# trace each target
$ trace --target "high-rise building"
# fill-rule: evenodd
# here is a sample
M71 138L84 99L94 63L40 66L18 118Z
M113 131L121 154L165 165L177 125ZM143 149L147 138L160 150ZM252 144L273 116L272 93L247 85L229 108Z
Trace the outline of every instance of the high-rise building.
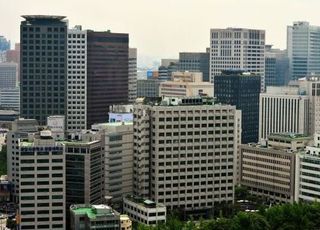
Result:
M179 60L175 59L162 59L161 62L161 66L159 66L158 71L158 80L162 81L166 81L171 79L171 76L172 72L176 72L178 70L178 66Z
M265 56L265 87L272 86L280 86L287 85L289 81L289 60L287 56L287 52L286 50L274 49L273 50L272 45L266 45Z
M210 81L209 72L209 66L210 52L183 52L179 53L179 71L185 72L183 71L196 72L201 72L203 76L203 81L209 82Z
M87 128L90 128L92 124L106 122L108 115L108 110L110 105L128 103L128 75L129 67L128 69L129 38L128 34L105 32L101 32L87 31L87 88L88 86L87 95Z
M133 126L132 121L124 122L123 120L119 122L114 122L101 124L97 124L92 126L92 130L98 130L102 132L102 136L104 144L105 170L105 179L104 183L105 187L105 195L111 198L112 203L114 208L118 208L121 206L122 198L125 195L133 193Z
M21 66L20 70L21 84L20 92L21 100L21 107L20 112L22 117L36 119L43 126L46 122L46 118L51 115L65 115L66 111L66 94L67 72L67 23L62 16L28 15L30 16L22 16L25 20L21 22L20 30L21 56Z
M214 81L214 94L217 100L222 103L236 106L236 108L242 111L242 139L241 143L245 144L251 142L257 143L258 139L259 131L259 104L260 82L260 76L255 74L247 73L240 71L231 70L229 71L222 71L222 74L215 76Z
M309 133L309 97L299 90L299 87L267 87L266 93L260 93L259 117L259 141L266 140L269 135L275 133L298 133L308 135Z
M103 148L102 142L99 135L94 133L86 132L79 134L69 134L68 140L64 142L65 148L66 166L65 170L66 174L65 179L66 177L66 210L69 210L70 206L74 204L84 204L88 205L93 204L99 204L103 203L105 194L104 189L104 170L105 154ZM66 219L69 223L69 218Z
M10 89L18 87L17 86L17 67L18 67L16 63L0 63L0 90L10 88Z
M236 110L235 106L214 104L212 99L196 98L164 98L161 102L153 105L149 103L145 104L143 100L138 99L133 109L134 119L134 194L144 198L148 198L157 203L164 204L168 209L185 211L186 213L208 211L221 202L232 203L234 198L234 188L236 173L236 159L241 127L240 111Z
M0 52L2 51L6 51L10 49L10 41L5 38L5 37L0 35Z
M313 26L308 23L310 22L297 21L299 22L294 22L292 26L287 26L287 48L289 60L289 72L290 80L296 80L302 77L313 74L320 74L320 54L318 51L320 48L320 41L318 38L320 35L320 26Z
M173 72L170 81L161 82L159 89L159 96L164 97L162 96L169 97L191 97L204 96L213 97L213 84L209 82L203 82L202 73L198 72Z
M77 26L74 28L68 30L68 58L67 91L67 130L70 132L78 131L82 130L86 130L87 126L87 93L88 89L87 84L87 30L82 30L81 26Z
M299 154L297 154L296 171L295 195L295 199L297 202L301 201L312 202L316 202L320 197L319 171L320 169L320 133L315 133L314 138L313 145L309 145L306 147L306 151L304 151Z
M228 28L226 29L211 29L210 34L210 73L211 81L214 82L214 78L216 75L220 75L222 70L235 69L243 69L248 72L261 76L261 89L263 92L265 81L264 83L265 53L265 30L258 30L238 28Z
M240 184L246 187L254 195L265 197L272 203L276 203L293 202L295 199L295 186L296 154L303 150L311 138L304 135L298 134L285 134L274 134L269 136L267 145L249 144L241 146L240 155Z
M17 77L19 83L20 81L20 43L16 43L15 45L15 49L7 50L6 53L6 62L12 62L17 64L18 70L17 68L18 78Z
M157 79L147 79L143 80L141 79L137 81L137 97L155 98L159 97L159 93L160 81Z
M133 103L135 100L137 96L137 49L135 48L129 48L129 72L128 93L129 99L128 97L128 102Z
M48 129L39 133L40 134L29 135L28 140L19 140L18 149L15 149L19 157L18 161L20 174L17 178L19 179L17 183L19 186L19 209L20 229L66 229L65 220L65 163L64 148L62 144L57 142L51 137L51 133Z

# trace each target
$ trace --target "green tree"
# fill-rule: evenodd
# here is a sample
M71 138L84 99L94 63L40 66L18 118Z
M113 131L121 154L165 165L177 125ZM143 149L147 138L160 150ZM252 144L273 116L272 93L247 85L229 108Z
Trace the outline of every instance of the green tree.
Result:
M239 212L232 220L232 225L231 229L236 230L269 230L270 228L270 226L267 220L261 215L257 213L251 213Z

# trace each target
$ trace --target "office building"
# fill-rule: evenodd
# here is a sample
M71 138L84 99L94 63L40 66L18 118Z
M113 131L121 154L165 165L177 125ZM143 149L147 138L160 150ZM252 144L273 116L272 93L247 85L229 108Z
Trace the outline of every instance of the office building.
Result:
M265 56L265 87L272 86L279 86L288 85L289 79L289 59L287 56L287 52L286 50L274 49L273 50L272 45L266 45Z
M15 63L0 63L0 90L10 88L10 89L18 87L17 86L17 64Z
M298 201L316 202L320 197L319 171L320 169L320 137L319 133L315 133L314 138L313 145L307 145L306 150L297 155L296 172L296 191L295 196L296 194L295 200Z
M133 126L132 121L128 121L120 120L122 121L101 124L97 124L92 126L92 130L100 130L103 134L102 136L104 145L105 169L105 179L104 183L105 187L105 196L110 197L113 205L113 207L117 208L121 207L122 197L127 194L132 194L133 190Z
M141 79L137 80L137 97L155 98L159 97L159 93L160 81L157 79L150 79L140 80Z
M309 24L309 22L298 21L294 22L292 26L287 26L287 46L289 61L289 72L290 80L296 80L302 77L313 74L320 74L320 54L318 51L320 48L320 42L318 38L320 35L320 26L314 26Z
M86 133L74 134L69 134L67 141L64 141L65 148L66 166L66 210L68 210L72 204L99 204L103 203L105 194L104 191L104 162L105 162L103 146L99 136L95 133L85 132Z
M0 89L0 108L3 109L11 109L15 111L19 111L20 109L20 90L17 86L16 88L12 88Z
M13 184L13 192L14 200L17 201L19 192L19 175L20 177L19 168L19 141L28 139L28 133L36 133L38 130L38 122L33 119L29 119L17 118L12 124L12 128L7 134L7 172L8 178ZM13 113L11 116L16 117ZM6 112L6 118L8 115ZM3 120L3 115L2 118Z
M264 78L265 74L264 70L265 66L265 30L258 30L238 28L228 28L226 29L211 29L210 34L210 73L211 81L214 82L214 77L217 75L221 75L221 70L234 69L242 69L248 72L261 76L261 89L263 92L265 85Z
M191 97L204 96L213 97L213 84L209 82L203 82L202 73L196 72L172 72L172 76L170 81L160 82L159 93L161 97L165 96L166 97Z
M79 230L83 229L90 230L97 229L120 230L120 214L107 205L91 205L77 204L70 207L71 224L70 227L71 230Z
M87 88L88 86L87 95L87 128L90 128L92 124L106 122L108 115L108 109L110 105L128 103L128 60L129 46L128 48L129 38L128 34L105 32L101 32L87 31Z
M210 82L209 72L209 68L210 52L180 52L179 55L179 71L184 72L184 71L195 72L201 72L203 76L203 81L208 82Z
M20 31L21 55L21 66L20 70L21 86L20 90L21 101L20 108L21 117L36 119L43 126L46 122L46 118L51 115L65 115L66 111L66 94L67 72L67 23L63 16L28 15L30 16L22 16L25 20L21 22Z
M236 108L242 111L242 138L241 143L245 144L251 142L255 143L258 141L259 123L259 104L260 82L260 76L253 74L244 72L242 71L231 70L227 71L222 71L222 74L215 76L214 81L214 94L218 102L219 102L236 106Z
M275 133L298 133L308 135L309 133L309 96L305 95L305 93L300 91L299 87L289 86L287 87L267 87L266 93L260 93L259 118L259 141L266 140L269 135Z
M88 89L87 84L87 30L82 30L81 26L77 26L72 29L68 29L68 49L68 56L67 58L68 62L67 66L68 70L67 79L67 131L72 132L86 130L87 126L87 93Z
M134 119L134 184L134 194L143 198L148 198L157 203L163 204L170 210L182 210L187 214L205 212L212 209L216 205L222 202L232 203L234 198L234 188L236 173L236 160L238 144L241 137L241 112L236 110L235 106L214 104L212 99L198 98L165 98L158 104L145 103L143 99L137 99L133 109Z
M16 43L14 49L7 50L6 53L6 62L11 63L16 63L17 65L17 79L19 83L20 81L20 43Z
M49 116L47 119L47 126L50 130L52 134L53 139L62 141L65 140L65 117L60 115L56 115L54 116Z
M20 229L66 229L65 220L65 164L64 149L62 144L55 141L51 136L51 132L46 130L39 133L28 136L28 140L18 140L19 146L17 152L19 160L18 160L20 175L16 177L20 180L14 182L19 185L19 207Z
M171 75L173 71L174 72L178 71L178 66L179 60L177 59L162 59L161 62L161 66L159 66L158 71L158 80L163 81L167 81L171 79Z
M311 138L300 134L283 133L285 134L276 134L270 135L266 146L262 145L254 144L253 143L241 146L240 155L240 184L246 187L253 194L268 199L270 203L280 203L293 202L295 199L295 170L296 154L303 150Z
M164 223L166 222L166 218L167 210L165 206L161 204L157 204L153 201L140 198L132 196L127 196L123 198L123 209L125 213L127 213L130 218L135 222L147 225L154 225Z
M129 62L128 60L129 66L129 72L128 93L129 99L128 97L128 102L133 103L135 100L137 96L137 49L135 48L129 48Z

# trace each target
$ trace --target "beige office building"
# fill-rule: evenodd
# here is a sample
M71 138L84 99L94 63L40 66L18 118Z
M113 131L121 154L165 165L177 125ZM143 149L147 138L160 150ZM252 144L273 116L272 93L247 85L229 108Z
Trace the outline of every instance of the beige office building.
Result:
M240 154L240 181L241 185L246 186L252 194L268 198L271 202L278 203L293 202L295 198L295 170L296 154L304 149L310 139L309 137L299 134L275 134L269 136L267 145L263 146L256 144L241 145Z
M213 84L208 82L203 82L203 78L202 73L198 72L173 72L172 74L171 81L160 82L159 95L163 97L187 97L204 96L213 97Z
M234 199L234 188L236 176L236 166L238 139L242 137L240 133L241 122L240 113L236 110L235 106L214 104L212 100L199 98L164 98L160 104L156 105L144 104L143 100L137 101L133 108L134 116L134 194L146 198L153 200L157 203L162 203L170 210L179 209L188 212L197 212L203 210L211 210L216 205L222 202L232 203Z

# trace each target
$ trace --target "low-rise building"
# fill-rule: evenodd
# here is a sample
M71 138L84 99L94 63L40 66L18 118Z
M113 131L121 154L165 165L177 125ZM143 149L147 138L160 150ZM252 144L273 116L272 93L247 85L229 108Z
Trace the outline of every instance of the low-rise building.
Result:
M202 73L198 72L173 72L172 74L171 81L161 82L160 86L159 91L160 96L175 97L187 97L204 96L213 97L213 90L214 88L212 83L207 82L203 82Z
M166 208L164 205L155 203L153 201L140 198L131 196L127 196L123 198L123 209L126 214L134 221L144 224L149 225L155 225L159 223L163 223L166 222L166 212L167 214Z
M71 224L70 227L71 230L85 230L98 229L119 230L120 226L120 214L107 205L85 205L77 204L79 205L74 205L70 207Z
M128 215L122 214L124 215L120 215L120 226L121 230L132 230L132 222L129 217Z
M296 154L303 150L311 138L301 134L274 134L269 136L269 139L267 145L250 144L240 146L240 181L241 185L246 186L252 194L268 198L271 202L278 203L293 202L295 199L295 170Z

